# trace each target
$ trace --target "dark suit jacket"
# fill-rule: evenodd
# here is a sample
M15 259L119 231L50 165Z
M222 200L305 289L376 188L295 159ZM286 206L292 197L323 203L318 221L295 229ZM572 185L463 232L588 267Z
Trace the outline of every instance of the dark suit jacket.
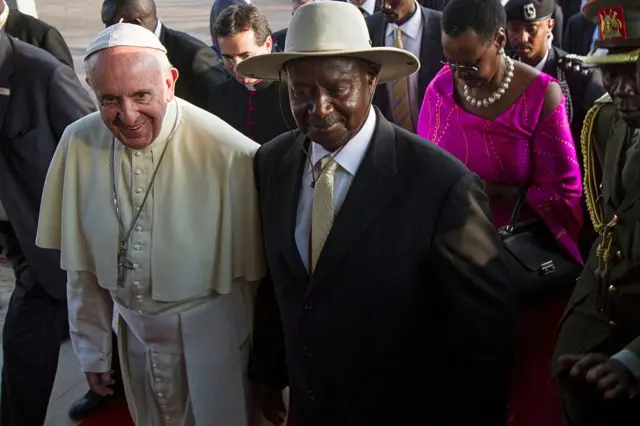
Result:
M561 7L565 17L568 18L564 22L564 27L562 27L562 31L566 31L566 27L569 19L575 15L580 13L581 0L556 0L556 3Z
M293 420L297 426L458 425L505 425L510 363L513 347L514 303L500 241L490 221L488 202L477 177L450 155L416 135L389 123L378 111L375 133L325 244L313 276L309 276L301 260L294 236L302 173L307 164L305 151L286 133L262 146L255 156L255 168L270 279L261 285L256 303L254 345L250 369L253 381L277 387L291 386Z
M373 14L374 13L376 13L380 11L381 9L380 1L378 0L376 0L374 6ZM346 2L346 0L338 0L336 1L341 1Z
M442 50L441 37L441 13L433 10L422 7L423 19L423 31L419 58L421 65L418 81L418 98L420 105L428 85L442 67L441 61L445 60ZM385 43L387 22L383 13L377 13L367 18L366 20L371 40L374 47L384 47ZM378 87L374 96L374 103L383 113L387 119L392 120L393 116L389 96L389 90L387 84L383 84Z
M443 11L446 6L449 2L451 0L418 0L418 2L421 6L438 11Z
M203 42L185 33L170 29L163 25L161 31L160 40L167 50L168 59L179 72L179 76L176 86L176 96L181 98L201 108L206 109L210 91L215 85L224 81L227 76L215 52Z
M74 67L72 56L68 47L60 32L54 27L38 19L23 13L15 9L11 9L5 27L5 32L11 36L24 42L46 50L59 60L72 68Z
M272 33L272 38L274 45L272 46L274 46L272 50L275 52L284 52L285 43L286 41L286 37L288 29L286 28L285 28Z
M555 21L555 26L552 33L554 37L552 42L553 46L561 47L563 39L564 17L564 12L562 8L556 4L554 7L554 11L552 16Z
M596 25L588 20L582 13L572 15L567 24L564 38L563 49L567 52L583 56L586 56L590 51L594 33L596 28Z
M37 282L53 297L62 300L66 299L66 274L61 270L58 252L36 247L35 242L42 190L50 162L62 133L69 124L95 110L94 104L70 67L62 64L47 52L0 33L0 88L10 90L10 95L0 94L0 183L0 198L11 223L1 222L0 230L6 238L7 252L16 272L16 278L21 280L23 285L29 288Z

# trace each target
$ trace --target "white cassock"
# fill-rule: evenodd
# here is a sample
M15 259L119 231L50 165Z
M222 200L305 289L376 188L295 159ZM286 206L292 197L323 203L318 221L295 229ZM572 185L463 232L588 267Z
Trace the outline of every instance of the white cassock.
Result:
M118 331L124 387L133 419L138 426L247 426L250 402L246 377L255 285L265 274L257 195L253 174L253 156L259 146L214 116L178 98L169 104L159 137L146 149L134 151L115 141L114 160L116 188L125 232L120 231L114 203L111 166L113 137L96 112L67 127L48 171L43 195L37 241L40 247L61 250L61 267L68 272L68 300L72 344L84 372L110 371L113 307L119 312ZM142 210L128 241L127 258L134 268L126 271L122 286L117 285L117 259L119 236L125 236L138 210ZM143 200L155 169L159 169L144 206ZM163 149L167 150L159 165Z

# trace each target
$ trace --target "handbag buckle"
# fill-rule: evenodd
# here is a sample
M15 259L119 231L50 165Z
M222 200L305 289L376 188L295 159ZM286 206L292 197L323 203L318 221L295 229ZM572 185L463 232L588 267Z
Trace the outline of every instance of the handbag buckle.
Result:
M553 261L548 261L541 264L541 272L543 276L545 276L554 273L556 270L555 266Z

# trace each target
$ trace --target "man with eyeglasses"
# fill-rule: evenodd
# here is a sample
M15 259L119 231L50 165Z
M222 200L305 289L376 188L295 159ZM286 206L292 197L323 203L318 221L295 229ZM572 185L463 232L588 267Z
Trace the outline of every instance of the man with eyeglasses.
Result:
M236 66L245 59L253 56L272 53L273 41L265 14L253 5L245 4L231 6L225 9L218 18L214 27L215 36L223 58L224 65L230 77L211 91L207 109L245 135L260 144L264 143L287 131L296 127L294 123L288 103L286 88L281 88L279 83L249 78L239 75L236 71Z

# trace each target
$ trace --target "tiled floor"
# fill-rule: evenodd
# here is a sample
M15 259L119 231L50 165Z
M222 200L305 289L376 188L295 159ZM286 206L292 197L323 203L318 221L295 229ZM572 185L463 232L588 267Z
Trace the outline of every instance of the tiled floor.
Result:
M81 80L84 81L84 71L82 56L86 46L93 36L103 28L100 18L101 0L36 0L39 18L57 27L63 34L74 56L76 70ZM80 371L70 344L66 342L61 351L58 373L45 426L65 426L75 424L68 419L66 412L71 403L87 390L83 375ZM210 44L209 25L209 16L212 0L156 0L159 18L169 27L187 32ZM270 21L270 26L274 31L287 26L290 16L291 0L254 0L254 3L265 11ZM5 315L2 309L6 304L8 292L0 293L0 315ZM7 275L11 272L3 268L0 274ZM0 367L2 361L0 356Z

